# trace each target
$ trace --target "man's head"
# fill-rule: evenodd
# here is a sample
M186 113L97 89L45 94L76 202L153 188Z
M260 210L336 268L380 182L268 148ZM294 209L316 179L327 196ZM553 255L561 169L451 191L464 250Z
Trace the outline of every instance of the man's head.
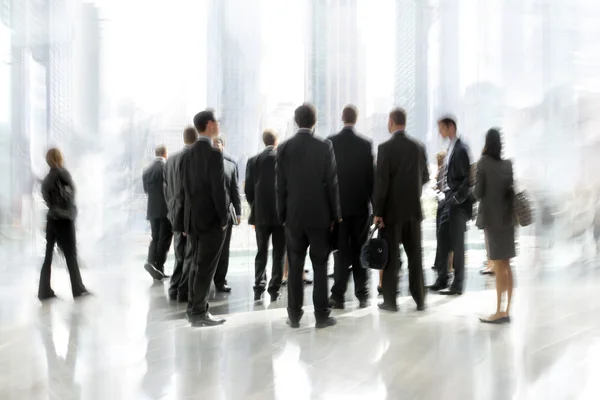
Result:
M263 142L266 147L271 146L277 146L278 142L278 136L277 132L273 129L266 129L263 133Z
M342 112L342 120L345 126L353 126L356 124L358 116L358 111L355 105L350 104L345 106Z
M219 134L219 123L214 114L214 111L210 109L197 113L194 118L194 125L199 133L201 135L213 138Z
M217 148L222 153L225 147L225 141L223 137L222 136L218 136L214 138L213 139L213 147Z
M158 157L167 158L167 149L165 145L158 145L155 149L155 156Z
M396 107L391 110L389 114L388 127L389 133L393 133L405 129L406 123L406 111L402 108Z
M295 110L295 121L299 128L313 129L316 124L317 113L315 108L312 104L308 103L304 103Z
M449 138L452 139L456 137L457 128L455 118L450 116L445 116L438 120L438 127L440 135L445 139Z
M197 132L196 128L190 126L185 129L183 135L184 144L188 145L192 144L196 142L198 133Z

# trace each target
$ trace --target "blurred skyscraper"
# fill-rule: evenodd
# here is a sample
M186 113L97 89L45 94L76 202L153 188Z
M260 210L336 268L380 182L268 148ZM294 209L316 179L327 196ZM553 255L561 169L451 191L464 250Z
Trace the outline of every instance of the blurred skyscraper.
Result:
M240 174L244 173L246 160L259 150L261 121L260 71L261 59L260 2L255 0L242 1L232 0L210 0L208 7L208 37L207 80L207 106L215 109L220 120L220 129L226 140L225 152L239 162Z
M357 106L360 112L358 127L359 131L366 127L366 112L366 67L364 46L359 35L357 23L357 2L342 0L311 0L308 4L307 22L308 32L308 41L305 50L306 54L305 99L314 104L318 113L316 133L324 137L336 132L342 127L341 113L344 106L351 103Z
M428 84L427 80L428 62L428 35L431 17L428 2L419 0L395 0L395 15L396 19L395 30L395 40L396 60L394 80L394 102L396 106L403 107L408 113L407 129L408 133L424 142L426 141L429 122L428 113Z

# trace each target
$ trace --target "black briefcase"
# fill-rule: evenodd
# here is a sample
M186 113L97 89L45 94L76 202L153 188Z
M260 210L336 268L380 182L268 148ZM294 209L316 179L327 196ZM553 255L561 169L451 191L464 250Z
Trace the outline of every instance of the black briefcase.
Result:
M377 235L379 232L379 226L375 225L370 231L368 240L363 246L361 250L361 259L363 267L379 270L383 270L387 264L389 255L388 243Z

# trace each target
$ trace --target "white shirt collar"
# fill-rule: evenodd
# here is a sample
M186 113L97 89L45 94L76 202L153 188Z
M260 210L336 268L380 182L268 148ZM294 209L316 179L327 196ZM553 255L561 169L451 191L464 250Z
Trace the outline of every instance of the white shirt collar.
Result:
M312 130L308 128L299 128L297 132L298 133L306 133L313 134L313 130Z
M165 158L161 157L156 157L155 160L158 161L165 162L166 160Z

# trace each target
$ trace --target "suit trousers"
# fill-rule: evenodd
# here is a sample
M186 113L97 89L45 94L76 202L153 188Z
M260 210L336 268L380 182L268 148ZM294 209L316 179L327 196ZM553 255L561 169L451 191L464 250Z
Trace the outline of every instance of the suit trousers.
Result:
M383 272L382 282L383 290L384 303L391 305L396 305L397 290L398 284L398 277L400 266L399 251L399 245L402 244L408 260L409 284L410 293L418 307L424 304L425 294L424 279L422 265L422 229L420 220L414 220L393 224L387 223L382 231L382 238L388 243L389 253L388 263Z
M216 287L220 288L227 284L226 275L227 277L229 263L230 253L230 247L232 232L233 225L229 223L226 230L224 242L217 269L214 278L214 282Z
M438 231L438 250L440 258L438 271L437 285L445 287L448 283L448 257L450 252L453 251L453 259L454 279L452 285L452 289L462 292L464 288L465 271L465 239L466 225L469 218L466 212L458 207L448 207L443 210L440 225Z
M164 266L171 243L173 235L171 223L168 218L163 217L161 218L156 218L150 219L151 231L151 242L149 246L147 261L155 266L159 271L164 272Z
M436 215L436 253L434 262L434 266L436 269L440 268L441 261L440 248L439 244L440 242L440 234L439 236L440 230L441 216L443 208L443 202L438 202L438 205Z
M51 267L55 245L56 243L62 251L65 257L71 283L72 294L76 296L86 291L81 277L77 259L76 238L74 221L67 219L56 219L48 218L46 228L46 248L44 261L41 269L38 293L38 297L47 297L53 293L51 287Z
M359 300L367 300L369 296L368 287L368 270L362 266L360 257L362 247L367 240L369 225L369 215L359 217L349 216L344 216L339 228L339 237L337 257L337 261L334 266L334 284L331 290L331 297L338 302L344 302L344 297L347 290L350 272L353 274L355 294Z
M174 246L175 264L172 276L171 275L169 292L171 296L178 296L185 299L188 295L189 281L189 275L190 267L193 262L193 254L191 241L181 232L174 232Z
M211 284L214 278L222 251L226 233L222 228L218 227L211 231L195 236L188 237L192 244L193 262L190 269L187 313L188 317L203 315L208 312L209 307L208 302Z
M273 257L271 276L268 286L268 293L275 294L280 291L282 281L285 252L285 231L283 226L256 226L255 230L258 250L255 260L255 284L254 289L255 293L259 294L264 292L267 285L267 278L266 267L268 259L269 239L271 239L273 247L272 255Z
M314 272L313 299L316 321L323 321L329 318L330 310L328 302L328 289L327 264L330 251L330 228L302 229L285 227L285 236L289 263L288 280L288 316L293 321L299 321L303 314L304 291L303 276L304 266L308 248Z

